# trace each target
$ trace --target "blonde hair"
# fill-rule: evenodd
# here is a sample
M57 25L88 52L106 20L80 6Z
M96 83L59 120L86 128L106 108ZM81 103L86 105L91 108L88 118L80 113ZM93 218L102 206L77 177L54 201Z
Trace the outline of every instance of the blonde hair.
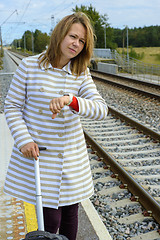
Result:
M86 70L92 56L94 45L94 35L92 27L89 19L85 14L81 12L78 12L71 15L69 15L65 17L58 23L53 31L51 36L50 43L46 52L42 53L39 58L39 64L41 64L42 63L44 67L48 65L50 62L55 68L58 64L60 60L61 55L61 51L60 47L61 43L74 23L81 23L84 27L86 30L86 39L85 44L82 50L75 58L71 59L71 68L72 74L75 74L79 76L82 72Z

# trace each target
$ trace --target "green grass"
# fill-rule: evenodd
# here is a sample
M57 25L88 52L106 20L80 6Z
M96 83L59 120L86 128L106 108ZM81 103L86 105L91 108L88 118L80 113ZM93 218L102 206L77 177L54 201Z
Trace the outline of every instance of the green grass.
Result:
M143 57L139 60L145 63L152 64L160 64L160 47L140 47L138 48L133 48L129 49L129 53L131 50L132 49L136 53L135 56L138 55L136 56L141 56ZM122 53L123 48L119 48L116 50L120 53ZM125 51L126 53L126 48L124 49Z

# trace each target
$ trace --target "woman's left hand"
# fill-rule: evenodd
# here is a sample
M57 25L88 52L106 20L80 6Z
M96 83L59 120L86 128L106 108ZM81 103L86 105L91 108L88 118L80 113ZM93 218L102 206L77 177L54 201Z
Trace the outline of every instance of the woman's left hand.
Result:
M69 96L61 96L63 97L54 98L51 100L50 105L49 107L52 113L53 113L52 115L52 119L53 119L57 116L57 112L58 114L64 106L68 104L70 99Z

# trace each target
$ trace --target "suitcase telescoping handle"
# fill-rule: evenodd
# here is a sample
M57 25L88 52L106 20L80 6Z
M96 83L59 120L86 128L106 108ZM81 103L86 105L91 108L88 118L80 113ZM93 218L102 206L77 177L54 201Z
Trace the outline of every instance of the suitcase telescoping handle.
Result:
M44 222L43 213L42 200L41 187L40 182L40 178L39 161L39 157L36 161L34 158L34 162L35 178L36 194L36 210L38 226L38 230L40 231L44 231ZM45 150L47 149L44 147L39 147L39 149L40 151Z

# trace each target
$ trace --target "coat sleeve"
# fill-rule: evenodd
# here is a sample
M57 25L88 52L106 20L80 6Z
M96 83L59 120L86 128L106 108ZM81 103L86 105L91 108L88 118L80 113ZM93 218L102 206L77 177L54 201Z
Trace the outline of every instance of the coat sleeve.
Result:
M102 97L101 97L96 88L96 86L93 81L90 73L89 69L87 69L87 73L85 76L85 78L79 90L79 93L77 98L79 106L79 112L77 114L86 118L92 119L95 120L104 120L107 116L108 112L108 108L107 105Z
M13 77L12 82L5 101L5 105L4 110L7 122L10 129L12 135L19 150L26 144L34 141L28 131L27 127L23 118L23 107L25 102L26 90L27 69L26 59L23 59L21 63L17 69L16 72Z

